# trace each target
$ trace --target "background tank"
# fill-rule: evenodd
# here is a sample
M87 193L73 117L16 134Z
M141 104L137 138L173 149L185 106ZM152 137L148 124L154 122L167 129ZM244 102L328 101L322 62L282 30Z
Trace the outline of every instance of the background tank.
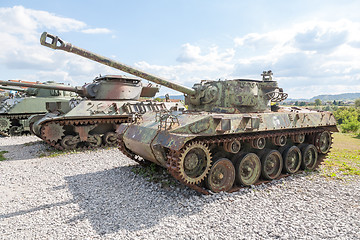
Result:
M272 71L262 72L263 80L238 79L221 81L204 80L190 88L174 83L126 65L95 54L84 55L84 50L76 48L55 36L43 33L41 40L42 44L56 49L60 49L78 54L134 75L179 91L185 94L185 102L188 106L189 111L176 111L148 112L132 123L119 125L118 131L120 142L120 149L128 156L136 160L139 156L145 160L153 162L168 169L171 174L182 183L203 193L208 193L208 189L214 192L225 191L233 191L242 186L247 186L258 183L262 180L271 180L280 177L282 173L292 174L301 169L315 169L328 152L332 143L331 131L337 131L336 121L332 113L298 108L289 108L274 106L270 104L284 100L287 96L272 78ZM48 37L52 42L45 42Z
M8 134L13 136L22 134L22 133L30 131L28 118L32 115L44 114L47 112L45 103L51 101L67 103L77 95L69 92L56 89L64 85L49 81L43 84L35 84L7 81L0 81L0 88L22 92L22 94L18 94L2 101L0 107L0 132ZM40 89L35 88L36 85L40 85L45 88L50 86L55 89ZM26 89L15 87L8 87L10 86L22 86L29 87Z
M44 117L40 119L32 119L32 131L38 136L51 145L58 149L74 149L84 147L98 147L103 145L110 146L115 145L117 140L115 130L120 124L131 122L139 118L140 115L148 111L158 111L162 109L169 109L177 105L173 103L163 103L143 102L139 101L139 97L153 97L158 91L158 87L147 86L143 86L140 79L127 76L113 75L108 75L96 78L91 84L86 84L81 87L73 87L73 91L85 98L69 110L67 105L56 103L48 104L49 113ZM91 55L91 53L82 49L82 54ZM79 48L72 46L72 51L79 51ZM45 41L42 36L41 43Z

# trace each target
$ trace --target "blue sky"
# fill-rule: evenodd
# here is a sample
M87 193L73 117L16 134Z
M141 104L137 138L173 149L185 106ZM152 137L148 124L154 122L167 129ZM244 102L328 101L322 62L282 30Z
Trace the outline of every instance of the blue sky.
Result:
M2 79L51 80L79 85L89 82L98 74L122 74L119 70L112 69L71 54L46 48L39 44L40 34L44 31L54 34L75 45L139 68L190 87L201 79L260 78L260 72L271 69L280 86L293 98L310 97L320 94L331 94L349 92L360 92L360 1L268 1L262 0L245 1L186 0L158 1L67 1L31 1L1 0L0 5L0 68ZM160 93L177 93L163 87Z

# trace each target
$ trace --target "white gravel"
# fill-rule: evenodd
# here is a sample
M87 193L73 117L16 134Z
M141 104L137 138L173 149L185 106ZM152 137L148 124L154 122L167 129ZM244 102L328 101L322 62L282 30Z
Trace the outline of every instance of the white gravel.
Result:
M0 239L7 239L296 239L360 239L360 178L355 178L351 181L328 180L316 174L299 175L268 184L230 194L224 193L208 196L200 195L191 190L178 188L173 191L160 188L159 184L150 183L133 173L130 166L135 164L116 149L100 150L42 158L37 157L47 147L35 137L20 137L0 138L0 150L10 151L5 156L8 160L0 161Z

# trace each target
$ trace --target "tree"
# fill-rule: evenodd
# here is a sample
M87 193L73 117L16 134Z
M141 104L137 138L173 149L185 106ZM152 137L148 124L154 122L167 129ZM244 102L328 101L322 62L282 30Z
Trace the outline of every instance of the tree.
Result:
M360 107L360 98L359 98L355 100L355 107L358 108Z
M315 106L320 106L322 103L320 99L315 99Z
M335 117L343 132L353 132L355 133L359 131L360 127L360 110L353 107L341 107L334 112Z

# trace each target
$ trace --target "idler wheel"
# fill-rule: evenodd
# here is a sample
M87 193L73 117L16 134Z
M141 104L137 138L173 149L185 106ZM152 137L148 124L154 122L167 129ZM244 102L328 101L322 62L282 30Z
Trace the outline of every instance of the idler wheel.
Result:
M317 150L315 146L311 144L310 144L303 146L301 149L302 155L301 168L304 169L313 170L316 166L316 165L318 158L318 154Z
M304 142L305 140L305 134L298 134L293 136L292 135L292 139L294 143L300 143L300 144Z
M104 134L103 139L104 143L107 145L111 146L115 146L117 142L117 138L116 133L112 132L108 132Z
M300 149L296 146L291 146L291 147L286 149L283 153L283 170L288 173L292 174L298 171L301 165L302 158L301 157L301 153Z
M12 136L20 136L22 133L22 127L20 126L13 126L11 127L10 127L9 131L9 135Z
M320 133L316 136L315 143L316 148L317 148L320 153L325 154L329 151L331 147L332 139L330 133L327 131L323 131L325 132Z
M79 136L76 136L68 135L64 137L61 141L61 145L64 149L68 150L72 150L76 148L78 143L80 142L80 140Z
M271 180L276 179L281 173L283 166L283 160L282 156L280 152L276 150L269 150L265 152L261 158L261 163L262 167L261 169L262 177L266 179Z
M180 175L185 182L191 184L196 184L202 181L210 170L211 156L210 152L207 146L199 142L193 142L185 147L180 155L178 166Z
M95 134L93 135L89 135L87 140L87 144L88 143L90 147L99 147L102 143L102 139L100 135L99 134Z
M241 148L241 144L240 141L236 140L233 141L224 143L224 148L226 152L227 150L227 152L235 154L239 152Z
M265 145L266 145L266 141L265 138L261 137L255 139L253 139L251 143L252 147L260 150L263 149L264 149Z
M237 184L247 186L253 185L259 179L261 172L261 163L259 157L254 153L245 153L240 155L237 159L235 167L236 175L236 180Z
M225 158L220 158L222 159L219 159L213 164L205 181L207 188L214 192L216 192L227 191L231 189L234 183L235 179L235 168L231 161L229 159Z

